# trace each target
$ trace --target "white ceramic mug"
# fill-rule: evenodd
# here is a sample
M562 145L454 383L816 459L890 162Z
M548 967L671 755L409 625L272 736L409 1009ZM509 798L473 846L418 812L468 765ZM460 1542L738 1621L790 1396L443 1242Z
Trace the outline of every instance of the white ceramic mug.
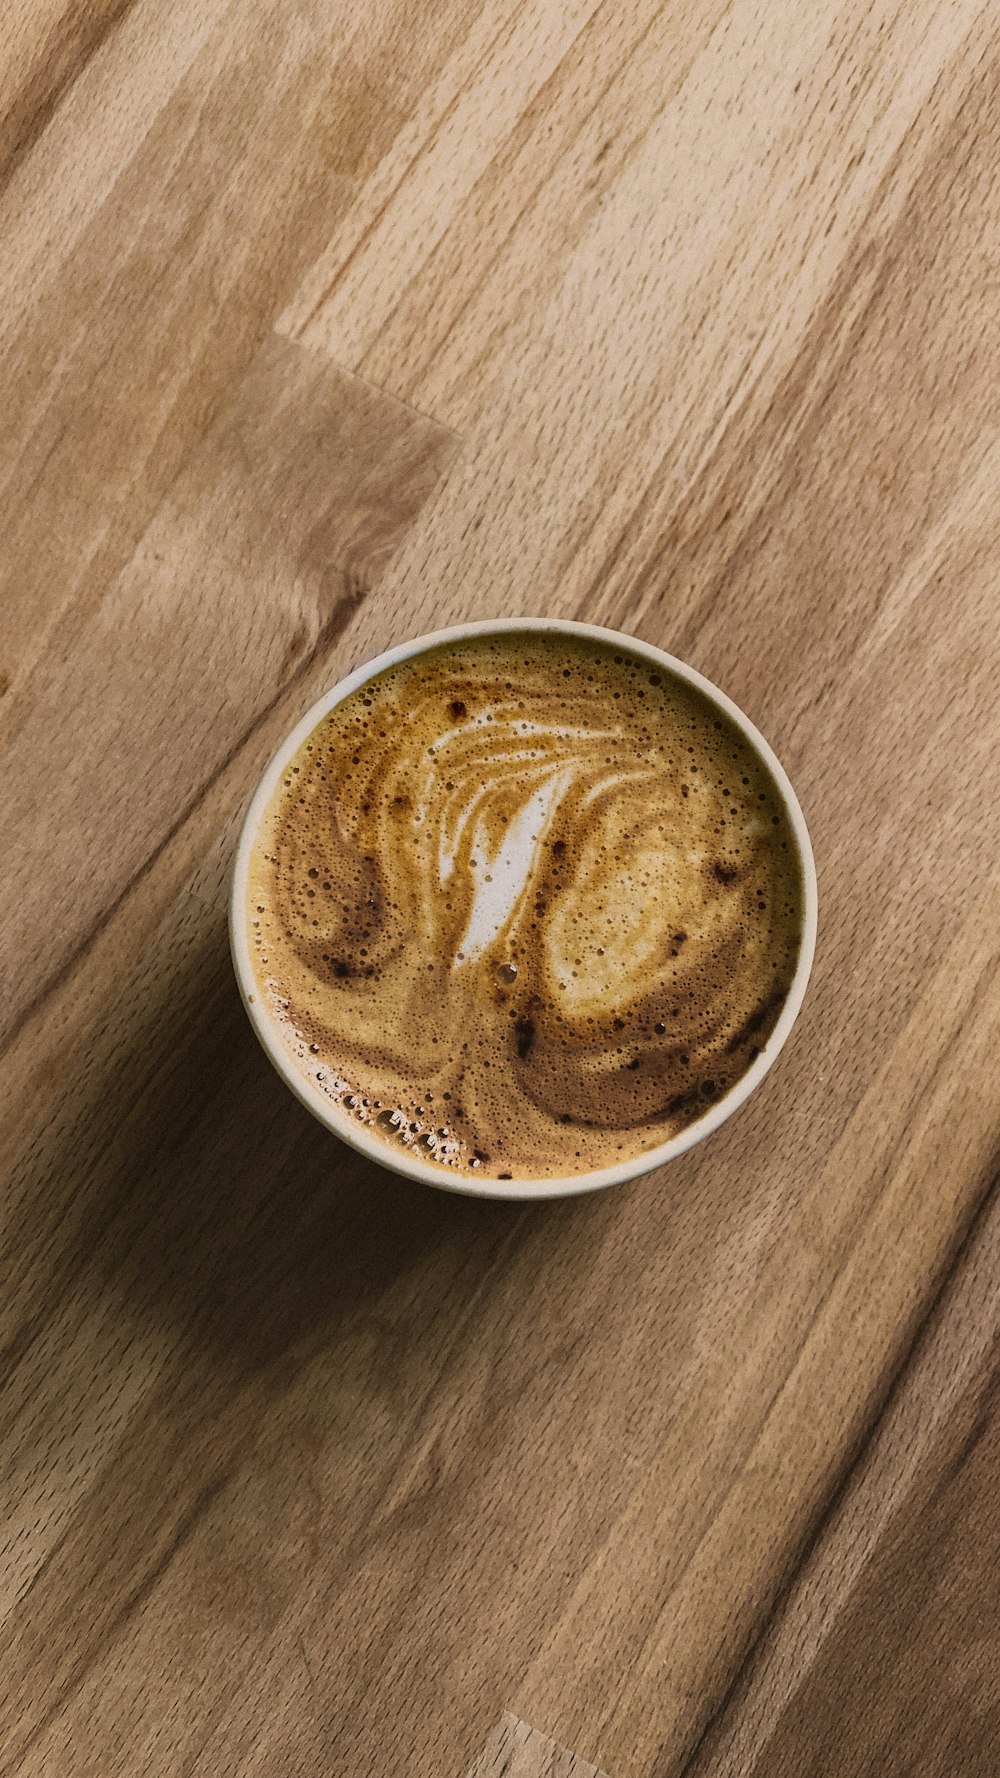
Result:
M286 738L264 772L251 801L237 847L230 898L230 939L237 981L253 1027L268 1057L294 1094L321 1123L347 1143L381 1165L432 1186L479 1197L536 1199L583 1193L625 1182L677 1157L715 1131L745 1101L775 1061L801 1008L813 960L817 922L817 882L812 848L801 808L779 760L746 715L724 694L692 668L647 642L595 626L566 620L515 618L466 623L402 643L355 669L315 703ZM733 721L763 760L780 791L800 851L803 876L802 941L796 969L777 1023L750 1068L703 1115L669 1140L616 1165L560 1178L501 1179L469 1177L413 1154L391 1148L345 1112L302 1072L280 1025L260 993L253 966L247 903L251 854L261 820L292 758L329 711L382 670L438 645L476 635L519 630L566 633L616 646L691 683Z

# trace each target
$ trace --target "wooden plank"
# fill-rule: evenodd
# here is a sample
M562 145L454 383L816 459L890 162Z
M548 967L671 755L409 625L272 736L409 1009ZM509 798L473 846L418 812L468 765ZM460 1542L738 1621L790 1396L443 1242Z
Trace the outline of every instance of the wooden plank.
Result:
M36 112L33 142L0 197L5 296L0 327L5 422L0 449L0 495L7 515L3 558L4 668L10 687L4 718L5 732L33 695L32 667L45 680L48 648L64 650L129 558L184 461L272 328L273 322L350 202L365 168L385 149L475 6L392 3L352 15L321 0L303 0L292 13L276 0L182 0L167 11L155 0L136 0L114 29L90 41L75 10L62 83L66 95L49 122ZM397 40L404 17L416 40L410 55L399 57Z
M821 1770L831 1778L935 1778L946 1772L988 1778L1000 1764L1000 1686L997 1657L1000 1539L996 1510L1000 1482L1000 1194L996 1184L851 1480L727 1705L687 1770L686 1778L764 1778Z
M206 832L218 834L221 785L223 825L231 829L253 776L315 682L326 680L336 647L456 448L452 434L299 347L273 337L262 349L166 497L127 569L107 594L86 635L87 646L56 663L8 753L3 788L8 883L20 905L4 932L5 1034L25 1029L24 1053L40 1058L53 1040L45 1021L45 1000L61 991L70 1005L77 995L75 968L113 924L183 831L189 848L204 805L216 801ZM190 891L191 853L182 845L185 897ZM211 908L221 907L221 877L212 884ZM7 1294L4 1311L16 1313L17 1291ZM101 1051L97 1041L88 1046L88 1067ZM87 721L65 720L66 712L82 712Z
M537 1L522 8L518 30L478 57L459 105L442 89L435 126L413 141L391 182L373 169L352 208L372 219L362 235L336 236L278 325L467 433L503 434L503 449L530 463L548 501L569 501L570 474L617 502L669 446L672 459L704 450L736 401L763 376L768 391L795 356L802 331L838 274L887 172L913 170L920 145L908 139L938 112L941 73L958 54L974 65L982 53L991 10L975 0L948 7L824 0L801 14L748 1L688 0L664 9L650 0L569 11L577 34L556 68L537 80L552 9ZM573 417L579 413L590 448L575 455Z
M27 154L47 124L63 95L126 12L132 0L29 0L15 0L6 15L4 53L0 73L0 181L7 182L20 159Z
M997 29L982 9L892 9L892 20L876 18L867 6L837 5L825 38L813 13L789 41L787 20L750 3L716 33L704 26L687 87L652 122L594 212L579 216L580 198L553 216L520 171L526 218L482 277L488 298L501 301L509 278L517 329L493 331L485 315L445 391L432 381L393 384L387 363L347 351L344 360L460 427L467 448L429 524L415 530L394 571L400 606L423 626L465 613L540 609L646 628L651 638L694 648L686 622L718 589L769 491L780 505L801 477L796 427L823 397L800 383L821 351L847 366L873 280L891 255L898 265L893 308L921 304L914 219L944 237L952 309L945 347L954 359L971 340L961 309L977 304L983 271L968 209L946 202L955 173L988 209L992 202L992 95ZM575 68L559 129L575 145L579 106L592 101L602 45L598 34L588 64ZM336 353L350 343L333 323L340 285L303 328L301 337ZM821 556L807 544L790 580L762 582L760 598L791 605ZM457 239L456 256L471 278L479 265L470 243L492 239L489 208ZM421 341L435 337L445 297L435 284L411 329ZM552 116L533 112L525 124L543 161L555 134ZM760 108L725 91L760 63ZM936 406L941 429L961 446L964 404ZM772 141L774 110L807 104L800 124ZM443 373L464 325L458 316L432 362ZM645 63L639 47L619 76L630 98ZM979 146L968 169L963 120L978 117ZM877 113L858 105L858 82L878 93ZM891 431L905 385L894 377L889 394ZM360 318L379 313L366 288L357 301ZM545 288L527 288L520 272L522 244L528 270ZM673 46L661 45L657 68L674 67ZM783 101L767 83L776 64L781 70ZM966 443L980 438L974 397ZM382 286L396 287L391 257Z
M77 646L47 657L47 671L10 745L0 794L12 905L0 942L8 983L0 1033L9 1033L43 997L191 809L287 684L319 653L328 658L455 450L451 434L302 349L273 337L263 347L176 478L123 572L103 596ZM65 721L66 713L86 711L86 722Z

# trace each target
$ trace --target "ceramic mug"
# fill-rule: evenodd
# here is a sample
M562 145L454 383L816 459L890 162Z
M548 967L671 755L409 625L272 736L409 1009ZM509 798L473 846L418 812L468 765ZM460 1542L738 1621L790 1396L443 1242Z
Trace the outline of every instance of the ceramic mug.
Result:
M538 1199L585 1193L631 1180L686 1152L718 1129L751 1094L778 1057L801 1008L813 960L817 922L817 883L813 853L804 817L790 782L775 754L743 711L700 673L657 647L636 638L588 624L563 620L515 618L470 622L404 642L353 670L313 705L284 740L264 772L249 806L237 846L230 897L230 941L239 989L256 1034L271 1062L298 1099L332 1133L382 1166L437 1188L487 1198ZM310 734L335 706L384 669L440 645L479 635L524 630L572 635L616 646L693 685L737 726L766 766L780 792L801 856L803 883L802 940L795 972L776 1024L750 1068L694 1122L663 1143L615 1165L562 1178L497 1179L468 1176L407 1151L396 1151L360 1124L302 1072L278 1022L261 996L253 965L248 903L248 879L251 856L260 823L288 766Z

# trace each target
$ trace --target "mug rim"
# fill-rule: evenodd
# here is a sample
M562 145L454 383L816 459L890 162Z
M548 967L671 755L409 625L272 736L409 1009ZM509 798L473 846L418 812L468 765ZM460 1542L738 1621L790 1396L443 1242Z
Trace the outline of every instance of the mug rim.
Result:
M243 1004L259 1042L284 1083L322 1125L377 1164L432 1187L481 1198L517 1200L559 1198L601 1190L636 1179L684 1153L714 1133L745 1102L775 1062L801 1010L814 958L818 910L818 886L812 846L803 813L785 770L770 745L743 710L703 674L656 645L615 630L571 619L519 617L476 620L444 628L397 644L351 670L315 701L281 742L258 781L243 820L234 858L229 899L229 936L234 969ZM799 849L803 882L802 937L795 971L776 1024L750 1068L692 1124L657 1146L609 1167L553 1178L478 1179L394 1149L351 1118L300 1070L263 996L253 968L247 904L248 879L254 840L282 774L303 743L328 713L366 682L389 667L437 647L472 636L507 633L514 631L565 633L614 645L666 669L701 692L734 722L768 768L780 792Z

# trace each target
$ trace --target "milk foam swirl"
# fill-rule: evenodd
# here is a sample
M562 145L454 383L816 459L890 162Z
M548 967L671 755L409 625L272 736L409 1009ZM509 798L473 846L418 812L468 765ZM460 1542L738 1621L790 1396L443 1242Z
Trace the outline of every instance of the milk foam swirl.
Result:
M389 669L359 688L325 718L291 763L262 827L251 867L250 898L258 979L303 1069L386 1139L460 1170L498 1176L560 1176L605 1166L658 1144L698 1117L745 1072L773 1027L796 967L801 927L801 865L783 803L763 763L740 732L699 691L642 658L572 636L510 631L441 647Z

